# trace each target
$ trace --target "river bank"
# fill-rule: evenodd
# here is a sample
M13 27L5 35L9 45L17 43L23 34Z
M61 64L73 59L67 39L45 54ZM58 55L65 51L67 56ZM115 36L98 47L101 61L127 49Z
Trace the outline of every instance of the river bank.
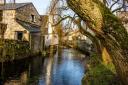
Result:
M5 40L1 41L0 39L1 43L0 41L0 62L6 62L10 61L23 59L29 57L36 56L40 56L44 57L50 54L50 52L51 52L55 53L57 49L57 46L50 46L49 48L43 49L43 51L40 50L39 52L32 51L34 50L30 48L30 43L26 41L22 41L10 40Z
M111 63L106 64L108 65L104 64L104 62L95 54L91 56L86 59L86 66L87 70L85 75L84 76L82 80L82 85L122 85L120 80L117 75L114 65Z
M103 61L96 52L95 50L97 50L92 46L94 45L90 45L83 43L85 42L81 43L80 41L80 44L76 45L74 49L75 49L84 54L85 56L85 64L84 62L86 70L86 71L82 80L82 85L122 85L120 80L118 76L117 75L115 67L112 62L110 62L107 64L104 62ZM66 45L69 46L70 48L70 45Z
M3 43L0 48L0 54L1 54L0 58L0 62L4 62L9 61L22 59L27 57L31 55L32 53L29 46L29 43L25 41L21 41L9 40L5 40L0 43Z

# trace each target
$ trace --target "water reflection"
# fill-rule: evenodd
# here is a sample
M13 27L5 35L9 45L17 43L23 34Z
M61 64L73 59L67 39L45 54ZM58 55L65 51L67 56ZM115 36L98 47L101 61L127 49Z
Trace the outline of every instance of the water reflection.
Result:
M58 54L57 52L54 56L54 57L48 59L49 62L48 62L47 66L49 69L48 68L47 71L48 73L45 74L51 74L45 79L49 79L45 81L50 81L48 82L50 83L46 82L46 85L81 85L81 80L84 74L84 65L82 64L82 60L84 59L82 59L84 55L81 54L74 50L70 49L71 50L65 49L63 49L62 52L61 56L60 53L58 57L57 53ZM42 83L38 84L41 85L42 85ZM51 70L50 68L52 68Z
M68 61L64 61L64 63L62 63L59 67L55 68L59 70L55 71L53 71L53 77L52 75L53 78L52 79L53 85L58 85L56 84L63 85L81 85L81 80L84 72L84 68L83 70L82 67L79 63L79 62L71 60L66 60Z
M81 85L81 80L84 74L85 68L84 70L83 59L84 55L83 55L76 51L71 49L62 49L60 54L58 52L53 56L52 54L51 56L44 59L40 57L36 57L19 61L10 62L6 63L4 63L4 77L1 81L2 84L3 82L3 85Z

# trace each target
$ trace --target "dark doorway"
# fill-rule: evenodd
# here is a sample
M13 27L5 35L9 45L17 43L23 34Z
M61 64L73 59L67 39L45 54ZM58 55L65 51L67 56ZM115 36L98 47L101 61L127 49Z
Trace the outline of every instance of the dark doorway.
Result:
M2 19L3 15L3 10L0 10L0 21L2 21L3 17Z
M17 40L22 40L23 38L23 32L17 32Z

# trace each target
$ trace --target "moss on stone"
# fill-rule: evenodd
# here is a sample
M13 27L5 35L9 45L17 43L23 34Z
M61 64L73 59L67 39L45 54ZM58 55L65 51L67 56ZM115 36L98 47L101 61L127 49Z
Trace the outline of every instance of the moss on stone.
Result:
M17 59L21 59L30 55L31 53L31 51L29 47L29 43L27 42L20 41L10 40L5 40L4 43L4 45L2 49L3 49L2 53L2 57L0 59L1 61L5 61Z

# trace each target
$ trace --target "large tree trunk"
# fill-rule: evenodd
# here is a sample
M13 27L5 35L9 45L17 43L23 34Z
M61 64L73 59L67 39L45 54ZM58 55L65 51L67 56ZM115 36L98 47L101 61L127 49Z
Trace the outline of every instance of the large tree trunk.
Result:
M121 79L124 84L127 85L128 83L128 57L127 53L128 49L128 35L125 28L124 28L122 24L116 16L112 14L110 10L103 4L98 0L67 0L67 2L69 6L81 19L87 23L88 27L94 31L96 35L96 36L100 41L102 45L105 49L105 52L109 52L106 54L109 54L112 59L113 62L116 68L117 72Z

